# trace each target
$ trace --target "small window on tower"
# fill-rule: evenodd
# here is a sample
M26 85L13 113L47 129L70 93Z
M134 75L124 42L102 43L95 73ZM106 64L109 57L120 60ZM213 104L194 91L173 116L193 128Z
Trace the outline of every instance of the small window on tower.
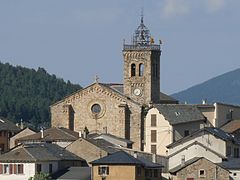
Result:
M131 77L136 76L136 65L135 64L131 64Z
M140 63L142 64L139 64L139 76L143 76L144 70L144 64Z

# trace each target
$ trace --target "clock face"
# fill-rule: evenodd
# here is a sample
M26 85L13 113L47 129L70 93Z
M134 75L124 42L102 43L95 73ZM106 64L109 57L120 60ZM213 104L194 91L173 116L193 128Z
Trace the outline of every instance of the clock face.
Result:
M141 94L141 90L139 88L135 88L137 89L134 89L133 93L137 96L139 96Z

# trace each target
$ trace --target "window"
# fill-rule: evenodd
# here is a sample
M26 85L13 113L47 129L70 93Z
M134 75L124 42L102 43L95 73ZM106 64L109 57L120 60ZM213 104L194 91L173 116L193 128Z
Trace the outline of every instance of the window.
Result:
M188 136L190 134L189 131L190 130L185 130L184 133L184 137Z
M239 148L234 148L234 158L239 158Z
M199 177L205 177L205 170L201 169L199 171Z
M231 153L232 155L231 150L231 146L227 146L226 149L226 155L227 157L231 157Z
M156 169L154 169L154 177L158 177L158 170Z
M156 145L151 145L151 153L156 154Z
M152 114L151 117L151 125L152 127L156 127L156 114Z
M0 144L0 152L3 152L4 150L4 144Z
M101 106L98 104L93 104L91 108L92 113L95 114L99 114L101 111Z
M98 175L109 175L109 167L107 166L99 166L98 169Z
M156 142L157 138L157 134L156 130L151 130L151 142Z
M17 164L16 166L14 165L15 172L13 173L18 174L23 174L23 164Z
M139 64L139 76L143 76L144 70L144 66L141 62L141 64Z
M38 164L37 163L36 168L37 173L40 173L42 168L41 165L42 164Z
M136 167L137 176L141 176L141 167Z
M52 164L49 164L49 173L52 173Z
M131 77L136 76L136 65L135 64L131 64Z
M4 164L3 167L3 174L9 174L9 170L10 170L9 164Z

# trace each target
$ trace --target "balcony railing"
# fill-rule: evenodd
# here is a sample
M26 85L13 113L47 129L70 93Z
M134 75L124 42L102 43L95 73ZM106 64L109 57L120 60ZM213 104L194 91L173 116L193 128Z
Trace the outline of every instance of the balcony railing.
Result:
M132 45L124 44L123 46L123 50L156 50L160 51L161 50L161 46L159 45L153 44L139 45Z

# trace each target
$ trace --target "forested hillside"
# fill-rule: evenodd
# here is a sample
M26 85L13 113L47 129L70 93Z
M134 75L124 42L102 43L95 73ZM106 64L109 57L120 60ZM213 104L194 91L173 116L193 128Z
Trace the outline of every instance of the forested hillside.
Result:
M38 70L30 69L19 66L15 67L9 64L8 63L4 64L0 62L0 117L4 117L11 120L15 123L19 123L21 119L36 129L42 126L50 126L50 115L49 106L53 103L81 88L81 86L72 84L70 81L66 82L62 79L57 78L55 75L51 75L47 73L45 69L39 67Z
M201 103L202 100L207 99L208 103L221 102L235 104L240 105L240 69L236 69L236 70L228 72L222 75L218 76L198 85L192 87L188 89L178 93L171 95L182 102L195 103Z

